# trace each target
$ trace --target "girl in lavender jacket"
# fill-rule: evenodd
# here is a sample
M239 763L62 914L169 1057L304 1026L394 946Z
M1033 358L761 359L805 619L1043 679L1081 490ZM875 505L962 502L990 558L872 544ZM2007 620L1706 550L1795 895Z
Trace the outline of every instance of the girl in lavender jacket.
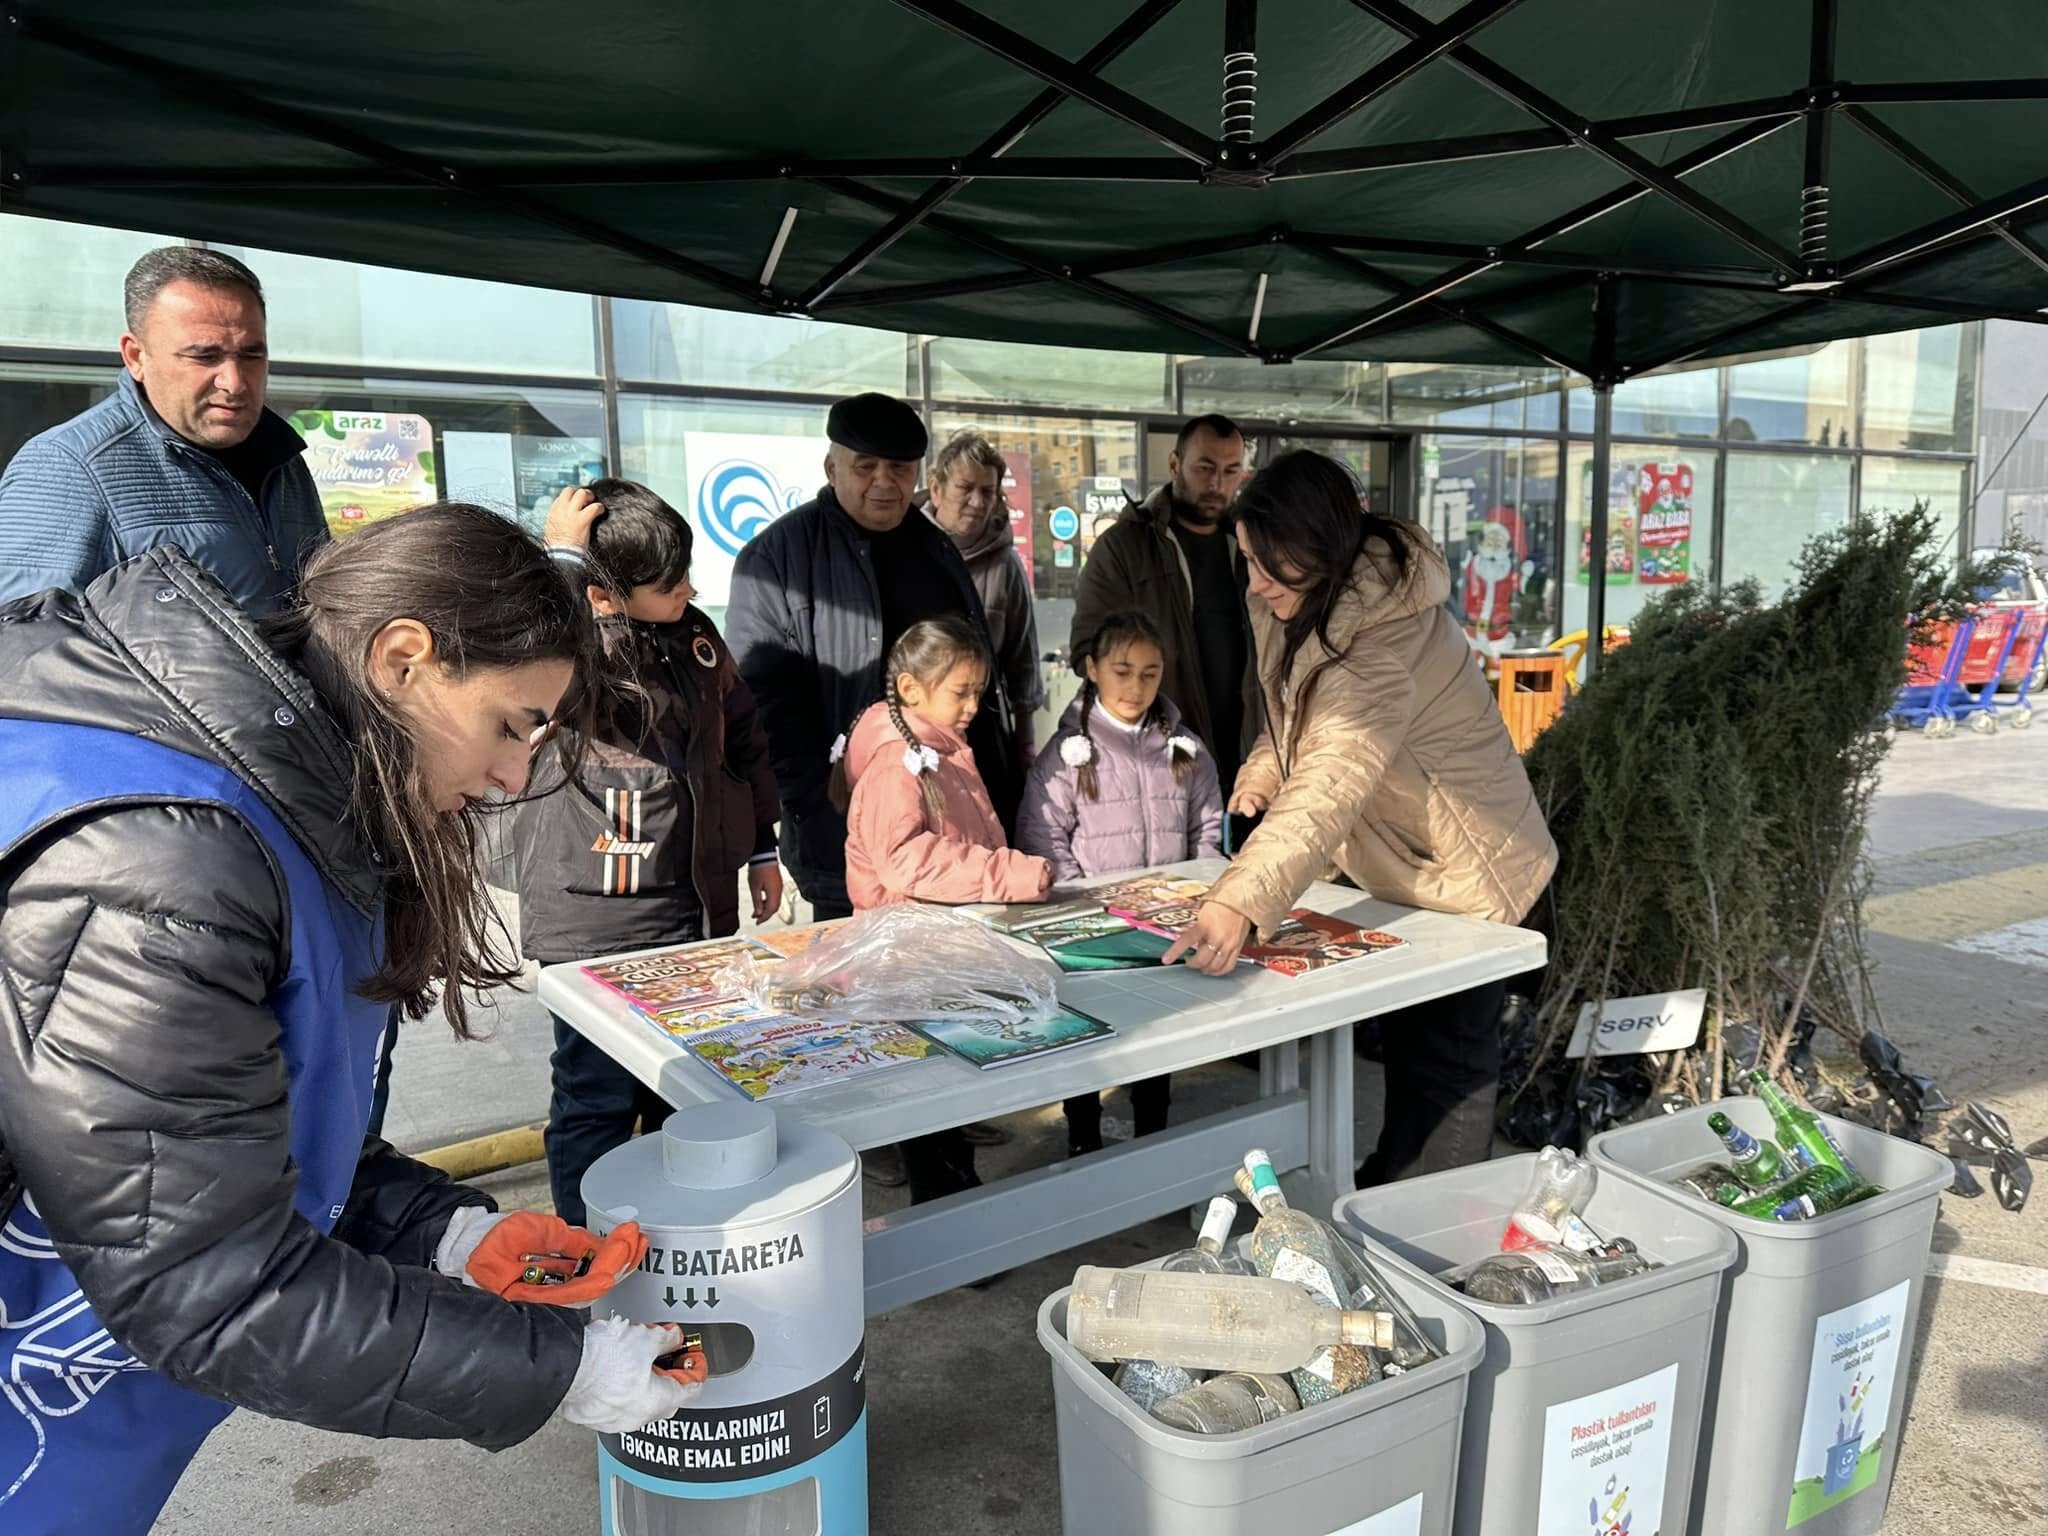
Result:
M1062 718L1058 733L1034 761L1018 816L1016 847L1050 861L1056 878L1066 881L1221 855L1223 803L1214 762L1205 745L1182 731L1179 710L1159 693L1165 658L1159 631L1143 613L1125 612L1108 618L1092 644L1081 692ZM1071 1156L1101 1149L1100 1098L1092 1093L1066 1101ZM1170 1094L1165 1076L1132 1085L1134 1128L1139 1136L1165 1127Z

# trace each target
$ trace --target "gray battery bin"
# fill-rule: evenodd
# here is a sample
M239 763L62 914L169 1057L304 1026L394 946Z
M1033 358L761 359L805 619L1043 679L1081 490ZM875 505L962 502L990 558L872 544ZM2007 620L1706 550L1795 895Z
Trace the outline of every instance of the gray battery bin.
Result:
M1065 1339L1067 1287L1047 1298L1038 1312L1038 1339L1052 1361L1063 1525L1066 1536L1182 1536L1199 1530L1205 1536L1311 1536L1358 1531L1363 1536L1449 1536L1467 1380L1483 1349L1479 1327L1457 1304L1427 1287L1395 1280L1444 1357L1404 1374L1237 1434L1200 1436L1158 1422L1113 1385L1108 1369L1076 1351Z
M1752 1536L1796 1530L1803 1536L1872 1536L1882 1525L1907 1403L1911 1355L1940 1193L1953 1176L1947 1157L1849 1122L1822 1117L1845 1156L1885 1194L1810 1221L1782 1223L1739 1216L1667 1185L1667 1178L1720 1155L1720 1144L1704 1120L1715 1107L1759 1139L1773 1135L1772 1117L1757 1099L1741 1097L1601 1134L1588 1147L1602 1173L1617 1172L1673 1204L1704 1213L1736 1236L1740 1252L1724 1289L1703 1444L1706 1465L1695 1489L1690 1529L1715 1536ZM1885 1412L1876 1412L1875 1389L1882 1386ZM1849 1389L1868 1382L1860 1399Z
M1720 1223L1618 1177L1600 1177L1582 1215L1601 1235L1628 1237L1660 1269L1530 1306L1487 1304L1454 1292L1432 1276L1496 1252L1509 1217L1530 1181L1536 1158L1530 1153L1345 1195L1333 1208L1333 1221L1347 1236L1405 1266L1439 1303L1467 1308L1484 1324L1485 1358L1474 1371L1467 1402L1454 1530L1457 1536L1605 1533L1630 1516L1630 1536L1682 1536L1687 1524L1722 1274L1736 1259L1736 1244Z

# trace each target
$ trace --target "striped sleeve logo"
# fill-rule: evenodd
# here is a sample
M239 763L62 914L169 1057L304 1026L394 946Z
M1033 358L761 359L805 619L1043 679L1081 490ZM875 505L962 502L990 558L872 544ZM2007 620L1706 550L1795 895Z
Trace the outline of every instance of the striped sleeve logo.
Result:
M641 841L642 791L635 789L606 788L605 793L605 814L608 828L592 844L592 851L601 858L600 889L608 895L631 895L639 892L643 859L653 857L656 844L651 841Z

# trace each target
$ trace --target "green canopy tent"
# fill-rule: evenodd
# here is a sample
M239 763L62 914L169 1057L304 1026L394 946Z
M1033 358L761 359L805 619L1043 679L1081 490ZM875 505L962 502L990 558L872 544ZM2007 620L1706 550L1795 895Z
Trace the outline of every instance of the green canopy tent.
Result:
M313 9L231 0L174 8L132 0L7 0L0 35L0 209L509 281L972 337L1291 361L1311 357L1557 365L1590 378L1598 401L1590 537L1604 545L1611 388L1619 381L1688 359L1987 316L2038 322L2048 301L2048 162L2035 115L2048 95L2048 28L2019 0L1413 0L786 0L748 6L692 0L503 0L491 6L337 0Z

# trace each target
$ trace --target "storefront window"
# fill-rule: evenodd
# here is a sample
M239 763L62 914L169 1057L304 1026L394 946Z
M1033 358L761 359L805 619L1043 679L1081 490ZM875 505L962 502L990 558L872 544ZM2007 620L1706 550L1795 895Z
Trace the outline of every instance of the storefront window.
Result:
M35 369L0 367L0 469L5 465L28 439L78 414L115 390L118 373L113 367L39 367Z
M1387 365L1393 421L1402 423L1482 428L1539 430L1555 427L1558 374L1549 370L1478 366L1393 363Z
M1965 453L1971 449L1980 327L1966 324L1865 338L1863 447L1870 449Z
M1728 439L1732 442L1785 442L1827 447L1849 446L1852 436L1853 408L1851 396L1856 344L1844 340L1805 354L1764 359L1730 367Z
M737 313L637 300L614 300L612 321L618 373L622 379L748 390L840 396L872 390L904 397L919 395L915 344L897 332L793 318Z
M1004 484L1018 550L1032 574L1034 592L1040 600L1070 600L1094 539L1114 522L1129 499L1141 498L1147 491L1139 470L1136 428L1132 423L1025 415L970 415L941 411L934 418L934 444L943 443L952 433L972 428L987 437L1010 465ZM1065 619L1055 626L1062 640L1068 625ZM1041 631L1047 627L1041 601Z
M684 514L694 532L692 577L700 604L722 625L730 590L732 564L740 549L771 520L815 497L824 482L826 408L817 406L686 400L626 393L619 398L622 474L650 486Z
M1554 545L1559 455L1554 444L1434 435L1420 440L1419 517L1449 561L1453 582L1451 604L1472 637L1491 652L1543 644L1554 636L1558 562Z
M1730 452L1728 456L1725 553L1727 581L1756 578L1768 600L1780 597L1795 570L1797 558L1812 536L1845 526L1851 514L1851 460L1846 457Z
M1869 456L1863 460L1859 504L1864 515L1901 511L1924 502L1942 530L1942 548L1945 554L1959 553L1963 512L1969 479L1969 466L1962 463Z
M379 366L518 374L546 374L593 377L598 373L595 302L587 295L493 283L223 245L216 247L248 263L265 288L272 356L286 361L372 368Z
M1573 567L1561 580L1564 609L1560 627L1567 633L1587 628L1588 595L1597 570L1605 582L1605 623L1625 627L1651 598L1675 585L1712 580L1712 517L1718 453L1713 448L1695 449L1616 443L1611 448L1607 551L1598 561L1590 547L1588 523L1592 491L1592 445L1574 441L1568 462L1565 543Z
M18 216L0 216L0 345L83 348L112 354L125 327L122 300L122 282L133 263L153 248L180 243L177 238Z
M935 399L982 401L1103 409L1170 410L1173 359L1160 354L1117 352L935 337L930 344L931 394Z
M308 441L307 462L320 489L331 530L340 535L406 506L437 499L464 500L492 508L538 533L555 492L604 473L602 402L596 391L535 389L272 375L268 404L292 421Z
M1247 359L1186 358L1180 365L1181 410L1186 417L1215 412L1284 425L1299 422L1357 423L1376 422L1381 418L1383 370L1380 364L1313 360L1275 366Z
M1613 390L1612 424L1614 433L1662 437L1715 437L1719 430L1719 370L1711 367L1627 380ZM1570 431L1586 434L1594 429L1595 400L1591 386L1579 381L1569 391Z

